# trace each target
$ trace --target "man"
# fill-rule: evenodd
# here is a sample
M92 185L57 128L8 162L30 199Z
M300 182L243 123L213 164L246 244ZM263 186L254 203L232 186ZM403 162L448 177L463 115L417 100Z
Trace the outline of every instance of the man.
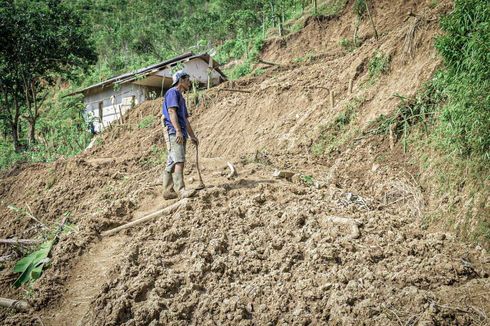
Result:
M188 113L185 100L182 94L190 89L191 85L190 76L181 69L173 75L173 85L166 93L164 99L162 112L164 119L164 124L167 130L169 142L167 165L165 169L163 177L164 195L164 199L185 198L191 197L196 194L196 190L185 190L184 178L183 175L185 160L185 149L187 140L190 136L191 141L197 146L198 141L188 120Z

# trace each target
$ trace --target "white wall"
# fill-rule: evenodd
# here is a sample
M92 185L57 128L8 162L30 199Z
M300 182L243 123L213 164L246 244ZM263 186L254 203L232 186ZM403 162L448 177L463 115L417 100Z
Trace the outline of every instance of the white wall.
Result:
M201 59L196 58L194 59L183 63L185 71L191 76L191 80L197 80L203 84L207 84L208 76L208 63ZM211 72L211 85L214 86L219 84L220 79L220 75L214 68Z
M112 122L120 117L119 108L123 115L131 108L131 100L133 95L135 98L135 105L143 102L146 98L146 87L139 85L129 83L121 85L117 91L110 87L98 93L86 95L84 99L85 106L86 108L84 114L85 118L88 119L92 118L96 132L100 132ZM103 110L102 124L99 119L99 103L102 102ZM112 103L112 95L113 97L114 103Z

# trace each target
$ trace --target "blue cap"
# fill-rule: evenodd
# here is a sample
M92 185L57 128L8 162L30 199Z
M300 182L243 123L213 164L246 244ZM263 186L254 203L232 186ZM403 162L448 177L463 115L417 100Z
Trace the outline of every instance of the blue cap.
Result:
M189 74L187 73L183 70L180 70L173 74L172 78L173 82L172 87L173 87L178 83L181 78L185 77L189 77Z

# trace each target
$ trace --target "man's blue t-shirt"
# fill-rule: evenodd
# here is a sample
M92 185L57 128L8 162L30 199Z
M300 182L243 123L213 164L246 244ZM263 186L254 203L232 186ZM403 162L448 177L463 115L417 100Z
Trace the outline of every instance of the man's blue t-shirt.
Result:
M164 116L164 122L169 134L176 134L176 131L174 127L171 122L169 113L168 109L172 107L176 107L177 109L178 122L179 122L184 138L188 138L188 134L186 128L186 118L189 117L184 97L178 89L172 86L166 93L164 98L163 105L162 113Z

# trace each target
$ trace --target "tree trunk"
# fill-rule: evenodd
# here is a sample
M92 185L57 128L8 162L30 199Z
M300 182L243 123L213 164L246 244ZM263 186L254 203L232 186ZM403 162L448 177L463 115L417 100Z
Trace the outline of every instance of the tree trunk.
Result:
M14 149L16 153L19 153L20 151L20 145L18 135L18 128L17 124L11 123L11 133Z
M35 133L36 119L33 119L29 121L30 133L30 140L29 140L31 145L36 144L37 141L35 137Z

